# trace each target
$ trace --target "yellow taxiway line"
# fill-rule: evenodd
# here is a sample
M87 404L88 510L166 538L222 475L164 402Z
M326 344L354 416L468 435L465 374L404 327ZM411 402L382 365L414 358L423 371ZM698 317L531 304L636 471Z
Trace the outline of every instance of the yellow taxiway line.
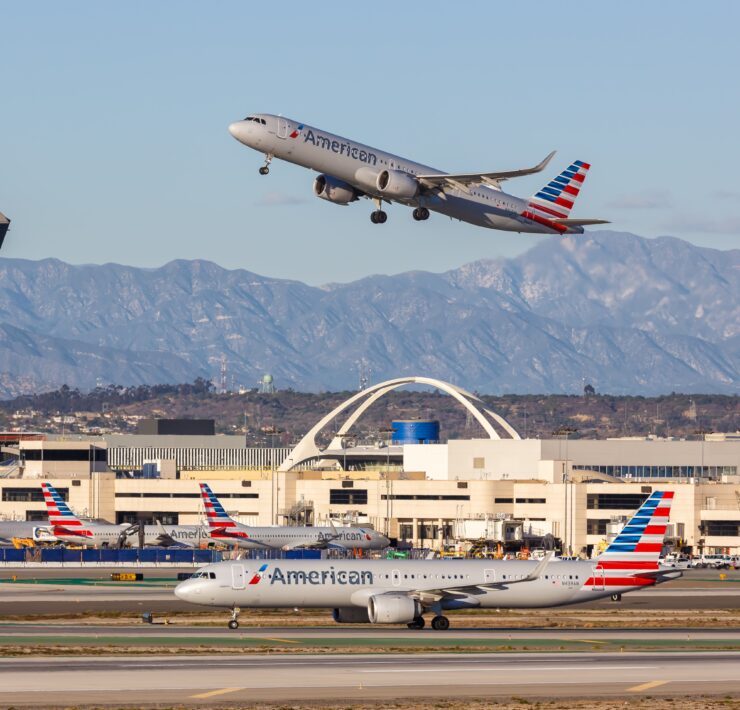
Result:
M196 699L203 699L235 692L245 689L240 687L234 687L232 688L224 688L198 694L190 696L191 698Z
M629 688L628 691L633 692L642 692L666 684L671 681L661 680L657 680L648 682Z

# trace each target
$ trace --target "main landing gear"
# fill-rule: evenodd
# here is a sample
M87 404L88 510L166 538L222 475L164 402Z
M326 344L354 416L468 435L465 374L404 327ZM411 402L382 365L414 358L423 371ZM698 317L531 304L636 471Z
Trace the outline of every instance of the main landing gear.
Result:
M232 630L237 630L239 626L238 617L241 610L237 607L232 608L232 617L228 623L228 627Z
M387 222L387 213L382 210L382 200L378 198L372 198L378 208L370 214L370 219L373 224L381 224Z
M266 154L265 159L265 164L259 168L259 175L267 175L269 172L269 166L273 157L271 154Z
M444 631L449 629L450 625L449 619L441 614L432 618L431 625L432 629L439 631ZM407 624L407 628L414 630L422 630L425 626L425 620L422 616L418 616L411 622Z
M442 615L433 617L431 624L432 628L437 631L444 631L449 629L450 623L448 618Z
M622 598L622 597L621 593L613 593L610 598L614 602L620 602Z
M414 209L412 213L414 220L419 221L423 221L429 219L430 213L428 209L424 207L419 207Z

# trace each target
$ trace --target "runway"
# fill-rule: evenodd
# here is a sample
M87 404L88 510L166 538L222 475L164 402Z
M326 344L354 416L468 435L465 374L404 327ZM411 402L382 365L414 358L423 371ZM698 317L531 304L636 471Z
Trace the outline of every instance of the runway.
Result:
M436 655L417 654L267 657L223 655L216 657L191 656L163 657L72 657L0 659L0 686L4 704L34 705L96 703L144 704L149 703L201 703L207 700L254 703L260 701L284 702L351 697L356 700L402 698L518 697L535 698L657 695L735 695L740 693L740 653L670 653L658 652L638 654L518 654Z

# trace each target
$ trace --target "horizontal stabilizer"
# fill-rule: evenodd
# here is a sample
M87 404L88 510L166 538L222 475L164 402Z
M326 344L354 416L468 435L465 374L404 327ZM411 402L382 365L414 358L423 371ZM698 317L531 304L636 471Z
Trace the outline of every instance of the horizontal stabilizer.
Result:
M584 226L604 224L609 224L611 221L598 219L574 219L556 218L551 220L554 222L564 226Z

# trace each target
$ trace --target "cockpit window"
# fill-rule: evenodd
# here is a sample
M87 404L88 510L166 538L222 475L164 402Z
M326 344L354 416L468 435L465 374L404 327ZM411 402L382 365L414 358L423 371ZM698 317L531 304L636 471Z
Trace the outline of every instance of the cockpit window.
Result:
M249 116L244 119L246 121L253 121L261 124L266 126L266 120L264 119L252 116Z

